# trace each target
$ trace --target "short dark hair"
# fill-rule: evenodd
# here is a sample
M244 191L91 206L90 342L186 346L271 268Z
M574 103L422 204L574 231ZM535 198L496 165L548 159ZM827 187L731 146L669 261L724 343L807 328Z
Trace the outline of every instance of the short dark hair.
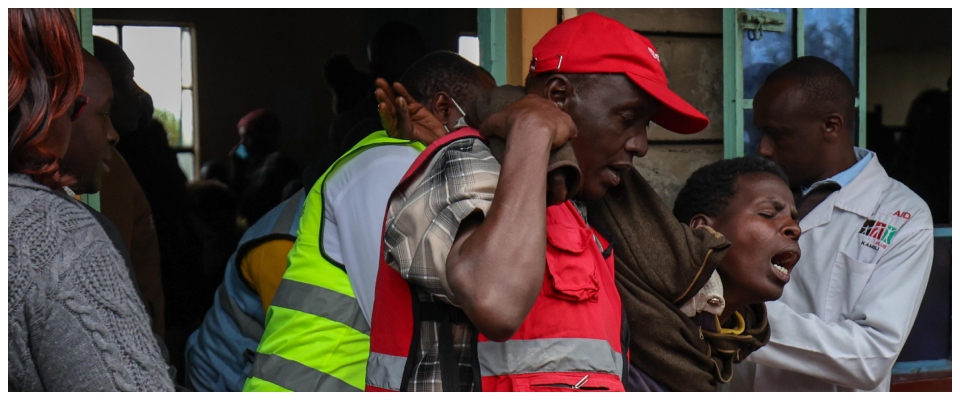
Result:
M116 43L108 39L98 36L93 36L94 51L94 55L112 74L116 71L122 71L123 69L132 67L132 63L121 47Z
M737 192L736 181L741 176L752 173L768 173L776 176L789 186L788 178L782 169L770 160L757 156L750 156L717 161L702 167L695 171L686 182L676 198L673 211L675 217L682 223L689 223L693 216L701 214L711 217L716 217L726 209L731 199Z
M855 100L857 92L850 78L839 67L824 59L814 56L804 56L795 59L776 69L767 76L764 85L776 82L785 81L795 82L804 94L805 103L819 113L838 111L842 113L845 119L851 120L855 114Z
M409 67L400 78L400 82L415 100L425 104L440 91L444 91L454 98L461 107L470 102L476 97L477 93L476 85L483 70L474 64L455 53L448 51L437 51L428 54L418 60Z

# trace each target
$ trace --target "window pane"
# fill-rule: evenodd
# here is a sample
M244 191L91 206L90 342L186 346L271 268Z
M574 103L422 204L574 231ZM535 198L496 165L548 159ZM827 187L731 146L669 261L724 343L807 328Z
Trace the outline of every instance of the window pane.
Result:
M184 88L192 88L192 59L191 36L189 28L182 28L181 35L181 83Z
M99 36L104 38L114 43L119 43L118 35L119 36L117 27L112 25L94 25L92 28L92 32L94 36Z
M182 91L182 116L181 131L182 133L180 146L184 147L193 147L194 143L194 127L193 104L193 91L186 89Z
M853 134L853 142L855 146L859 146L859 121L858 114L855 114L853 121L849 122L851 123L851 127ZM857 113L859 113L859 109L857 109Z
M804 31L805 55L813 55L827 60L837 65L857 86L856 71L856 58L857 50L854 33L856 14L853 8L847 9L804 9Z
M794 25L794 14L792 9L784 8L780 9L754 9L763 11L782 12L787 14L786 32L777 32L763 31L762 36L759 40L752 40L748 38L754 35L753 31L743 30L743 37L743 95L745 99L752 99L768 74L778 67L792 60L795 54Z
M162 124L167 135L168 143L170 146L176 148L181 147L182 137L179 118L172 112L168 110L157 108L155 106L154 110L153 117Z
M178 164L183 171L189 181L194 181L196 178L194 164L194 154L189 152L181 152L177 154Z
M480 61L479 42L479 38L475 36L459 36L458 51L459 55L477 65L479 65Z
M172 146L180 146L181 140L180 126L181 112L181 60L181 27L174 27L123 26L123 48L135 67L135 75L137 83L152 96L155 109L154 116L162 122L167 131L169 141Z
M743 137L744 141L744 156L756 155L756 151L762 135L758 128L753 123L754 109L744 109L744 133Z

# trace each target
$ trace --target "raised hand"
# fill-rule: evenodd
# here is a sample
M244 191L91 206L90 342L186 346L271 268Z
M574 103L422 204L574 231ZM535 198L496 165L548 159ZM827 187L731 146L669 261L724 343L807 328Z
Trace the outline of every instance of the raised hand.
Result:
M398 82L394 83L392 88L383 78L377 78L375 95L378 101L378 109L382 125L390 137L419 141L425 144L429 144L447 133L442 123L430 111L427 107L413 99L403 85Z
M483 122L480 129L481 134L487 137L500 137L507 140L512 133L529 134L533 132L544 132L551 135L552 148L556 148L561 146L577 134L576 126L568 114L559 109L555 103L536 95L528 94L501 111L492 115Z

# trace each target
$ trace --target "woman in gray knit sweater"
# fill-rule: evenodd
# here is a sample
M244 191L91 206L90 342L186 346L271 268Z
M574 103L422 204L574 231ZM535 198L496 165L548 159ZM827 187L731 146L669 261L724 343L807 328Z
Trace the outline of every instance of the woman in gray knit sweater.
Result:
M80 93L83 73L79 38L70 11L63 9L9 9L8 88L9 140L8 187L8 391L170 391L175 388L151 332L149 319L137 295L122 258L95 219L76 200L57 194L72 178L59 174L59 161L66 151L71 135L71 121L81 114L88 98Z

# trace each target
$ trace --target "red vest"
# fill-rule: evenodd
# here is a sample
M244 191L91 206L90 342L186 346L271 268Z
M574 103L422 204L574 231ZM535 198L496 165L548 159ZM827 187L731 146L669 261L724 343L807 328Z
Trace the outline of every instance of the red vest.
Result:
M623 354L623 330L621 302L614 282L614 261L608 242L585 223L573 204L569 201L547 208L547 265L541 291L533 307L517 332L506 342L492 342L480 334L474 347L476 376L481 382L474 382L474 387L486 391L511 391L624 390L621 380L626 360ZM403 391L414 366L413 358L419 353L419 317L433 313L419 311L421 303L409 284L381 258L376 287L376 296L371 325L371 352L367 368L367 391ZM410 168L396 190L401 192L409 183L411 177L421 172L438 149L456 140L468 137L481 137L473 129L446 136L426 148Z

